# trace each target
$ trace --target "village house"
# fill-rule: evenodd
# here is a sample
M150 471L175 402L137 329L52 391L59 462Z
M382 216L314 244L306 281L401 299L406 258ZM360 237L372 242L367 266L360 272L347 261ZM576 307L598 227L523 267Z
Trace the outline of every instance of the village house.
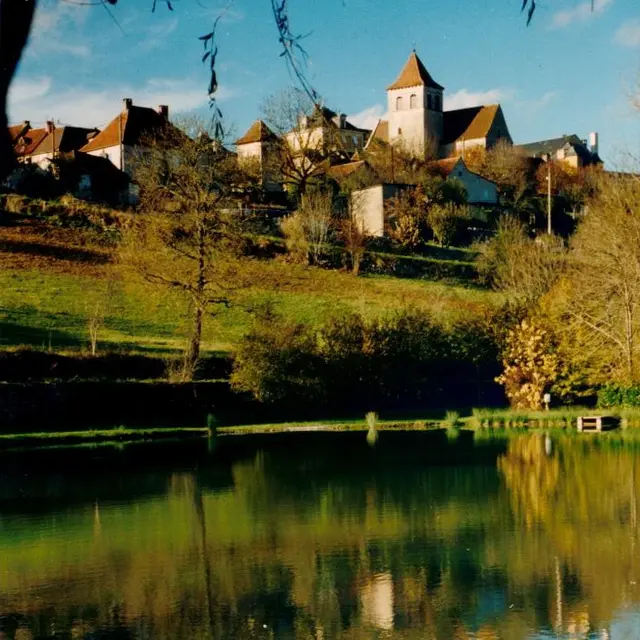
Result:
M465 163L462 157L455 157L434 161L431 166L447 180L457 180L465 189L467 196L467 203L473 207L492 207L499 203L498 191L496 183L470 170Z
M351 205L354 216L365 234L374 237L384 237L391 222L388 204L390 199L398 196L402 190L412 185L381 183L367 188L355 190L351 196ZM496 184L469 170L462 158L450 158L432 162L430 167L448 181L457 181L464 187L473 217L477 220L487 223L487 211L498 205L499 199ZM347 174L364 169L364 160L332 168L334 173L341 169L348 169Z
M245 134L235 141L238 162L248 165L253 163L260 174L262 186L268 191L282 191L282 180L278 166L279 162L279 147L281 142L274 132L259 118L250 127Z
M123 109L103 130L80 149L84 153L95 156L108 158L114 166L127 174L131 175L139 149L144 146L147 138L168 125L168 106L160 105L156 109L134 105L130 98L124 98L123 103Z
M575 168L582 168L588 166L603 164L598 152L598 132L592 132L589 136L589 141L580 138L574 134L546 140L519 145L514 147L527 157L538 159L544 161L559 161Z

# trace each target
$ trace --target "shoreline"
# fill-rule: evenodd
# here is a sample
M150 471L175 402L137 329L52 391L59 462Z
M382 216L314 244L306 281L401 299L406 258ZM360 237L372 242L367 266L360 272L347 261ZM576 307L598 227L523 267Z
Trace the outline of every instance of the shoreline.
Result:
M20 449L109 444L120 445L138 442L154 442L172 439L177 440L214 437L283 434L356 432L366 433L369 429L364 419L348 420L324 420L301 422L289 422L206 427L182 426L128 428L120 427L68 431L29 432L0 435L0 452ZM441 431L454 436L462 431L490 436L513 435L534 431L551 431L577 435L575 416L590 411L574 409L552 411L543 416L530 414L528 418L509 411L493 412L493 418L482 415L458 417L454 423L446 419L431 419L379 420L375 428L376 432L416 432ZM635 431L636 424L622 422L612 433L620 433L628 430ZM597 411L590 410L592 414L620 415L621 410Z

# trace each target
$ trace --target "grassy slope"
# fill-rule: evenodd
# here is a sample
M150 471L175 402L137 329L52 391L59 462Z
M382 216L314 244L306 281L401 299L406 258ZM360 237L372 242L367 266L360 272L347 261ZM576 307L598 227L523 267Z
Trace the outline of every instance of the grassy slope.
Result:
M95 247L79 232L28 224L0 228L0 347L30 346L56 350L87 349L87 319L97 307L104 315L104 327L99 335L104 348L163 354L181 348L185 328L181 324L182 301L142 285L126 286L119 280L109 250ZM445 321L475 313L482 307L498 300L496 295L480 289L449 285L444 283L379 276L354 277L350 274L314 268L293 267L272 262L265 266L265 282L244 293L240 306L222 310L218 316L210 320L205 330L205 348L210 351L228 351L236 344L251 321L251 316L244 309L269 300L286 316L305 322L319 322L333 314L350 310L376 315L411 306L430 311Z

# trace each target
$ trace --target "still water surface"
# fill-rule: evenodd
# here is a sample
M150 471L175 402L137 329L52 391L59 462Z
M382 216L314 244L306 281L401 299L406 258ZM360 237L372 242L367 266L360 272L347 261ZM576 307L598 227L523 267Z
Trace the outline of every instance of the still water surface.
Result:
M443 434L382 434L376 448L368 447L363 433L220 438L215 445L199 442L0 455L0 638L243 639L339 639L640 638L640 543L637 526L640 491L640 440L612 435L569 437L533 434L503 439L474 439L469 433L450 443Z

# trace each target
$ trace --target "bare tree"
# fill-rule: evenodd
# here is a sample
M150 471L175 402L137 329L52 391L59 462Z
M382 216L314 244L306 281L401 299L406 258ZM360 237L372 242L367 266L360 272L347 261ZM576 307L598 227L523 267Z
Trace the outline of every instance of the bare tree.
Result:
M184 360L183 376L186 380L192 375L199 357L205 316L214 314L219 306L228 306L237 291L248 283L250 276L242 259L245 243L237 201L248 184L245 174L239 169L234 156L210 137L202 123L191 122L186 128L192 132L192 137L173 127L151 141L137 159L134 177L140 189L140 214L125 232L120 255L123 265L150 283L179 293L188 301L189 338Z
M283 221L282 228L289 251L302 258L306 252L308 264L319 264L325 252L330 233L334 225L333 200L330 192L319 190L312 190L303 195L297 211Z
M522 223L510 216L503 216L500 220L494 237L479 246L478 267L481 276L495 288L528 306L534 306L562 275L565 264L566 253L562 241L554 236L541 236L534 240L529 237Z
M339 221L339 236L343 243L350 260L352 272L355 276L359 275L362 262L366 251L367 243L367 239L360 221L354 216L353 211L349 211L348 216Z

